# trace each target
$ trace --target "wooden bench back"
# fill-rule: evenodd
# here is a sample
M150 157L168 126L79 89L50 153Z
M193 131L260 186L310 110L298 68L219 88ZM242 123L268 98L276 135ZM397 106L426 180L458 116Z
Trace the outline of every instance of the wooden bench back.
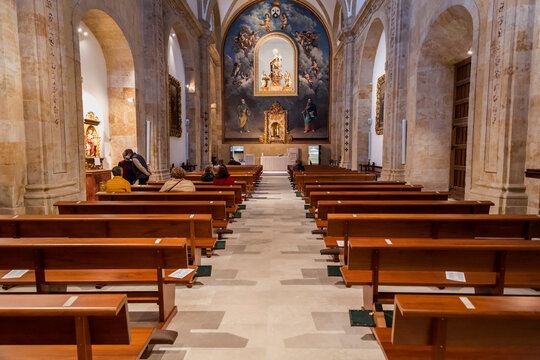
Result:
M73 296L67 294L47 295L41 294L15 295L5 294L0 297L0 345L69 345L84 344L81 340L84 336L78 339L76 335L82 330L89 331L87 346L93 344L97 345L130 344L131 338L126 295L122 294L81 294L76 297L72 304L65 306ZM75 320L85 318L86 326Z
M346 184L348 185L308 185L304 186L303 191L305 196L309 197L312 191L322 192L327 191L333 192L340 191L348 191L352 192L363 191L421 191L423 187L422 185L412 185L380 184L356 184L352 185Z
M451 238L472 238L477 237L500 238L517 238L528 239L540 237L540 217L536 215L495 215L473 214L328 214L328 236L354 237L352 236L362 237L381 236L388 237Z
M199 192L212 191L210 192L223 191L233 191L235 194L235 198L242 199L242 187L239 185L216 185L209 184L205 185L195 185L196 191ZM134 192L159 192L162 186L163 185L159 185L156 184L152 185L135 185L130 188Z
M326 192L312 191L308 200L310 206L316 208L319 201L326 200L386 200L448 200L450 193L448 192L420 192L398 191L376 191L354 192L343 191L331 192Z
M365 181L372 181L376 180L375 176L374 174L354 173L335 173L312 175L314 174L299 174L294 177L295 181L295 185L297 189L302 190L305 182L311 182L325 180L323 181L334 180L346 181L351 180L356 181L360 180Z
M186 238L162 238L151 238L16 238L0 238L0 269L67 269L71 270L80 269L146 269L169 268L187 268L188 264L186 244Z
M520 359L525 358L529 359L538 358L540 351L538 344L540 333L540 298L515 296L495 297L476 296L467 298L473 308L467 308L460 296L452 295L396 295L395 301L394 322L392 330L392 345L416 345L432 347L431 359L445 359L445 352L451 353L453 347L461 347L461 356L457 355L456 358L460 358L467 353L467 347L474 349L479 356L490 352L486 358L496 358ZM402 357L408 353L407 346L401 346ZM421 356L430 354L429 348ZM394 352L395 355L399 357L399 353Z
M230 174L236 182L237 181L241 181L245 182L249 185L253 185L257 178L255 174L237 173L230 173ZM200 179L203 173L199 173L190 173L186 174L186 179L193 181L200 181Z
M494 205L491 201L447 201L443 200L439 201L419 200L375 200L371 201L337 200L324 200L318 202L317 210L318 220L326 220L330 213L349 214L354 213L358 214L371 213L393 214L406 213L429 214L488 214L490 207Z
M433 285L460 285L444 278L444 271L451 271L481 273L487 273L500 272L504 283L504 276L520 273L529 275L536 274L537 281L536 285L540 285L540 268L537 264L540 260L540 242L536 241L497 239L434 239L412 238L364 238L350 237L349 242L349 259L348 266L349 270L383 271L409 272L416 271L441 272L441 283ZM408 281L404 275L403 281L413 286L417 280L413 276ZM473 285L479 279L469 279ZM518 284L518 286L531 284Z
M235 194L231 191L197 191L195 192L175 192L177 193L166 192L162 193L158 192L144 192L122 193L114 193L98 192L97 195L99 201L118 201L116 200L125 201L225 201L228 206L235 206Z
M242 190L242 193L246 194L248 191L247 183L244 181L236 181L235 179L235 184L236 186L240 186ZM196 189L199 185L208 186L213 186L212 182L194 181L193 182L196 187ZM148 181L147 185L149 186L151 185L155 185L153 186L159 185L159 188L165 184L165 181ZM138 186L138 189L142 189L145 187L143 186ZM134 186L132 186L132 190L134 190ZM153 191L153 188L152 190L149 191Z
M226 205L224 201L131 201L62 201L54 204L58 209L59 214L211 214L213 220L223 220L227 218L226 209Z
M10 237L14 238L25 237L84 237L88 238L103 237L111 237L115 238L126 237L184 237L188 238L197 237L212 238L212 219L210 214L194 214L158 215L150 214L140 215L124 214L120 215L112 214L105 215L21 215L17 216L9 215L0 215L0 237Z

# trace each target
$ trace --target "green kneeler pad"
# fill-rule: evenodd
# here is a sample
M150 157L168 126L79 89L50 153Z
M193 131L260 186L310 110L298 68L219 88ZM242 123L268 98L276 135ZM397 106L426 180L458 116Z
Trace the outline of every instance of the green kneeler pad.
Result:
M342 275L340 269L341 265L328 265L327 268L327 272L329 277L335 277L337 276L341 277Z
M239 210L244 210L246 209L246 205L244 204L239 204L238 207Z
M214 250L225 249L226 243L226 241L216 241L215 246L213 248Z
M302 194L300 192L296 192L296 197L302 197Z
M369 315L373 312L370 310L349 310L349 313L351 326L375 327L375 323L372 315ZM387 328L388 327L392 327L393 317L393 311L391 310L385 311L384 310L384 315Z
M306 214L306 218L310 218L313 219L315 218L315 214L307 213Z
M211 276L212 270L212 266L210 265L199 265L197 269L196 276L201 277L206 277Z
M233 218L240 218L242 217L242 213L238 212L236 212L233 214Z
M304 204L304 209L307 210L312 207L309 205L311 204Z

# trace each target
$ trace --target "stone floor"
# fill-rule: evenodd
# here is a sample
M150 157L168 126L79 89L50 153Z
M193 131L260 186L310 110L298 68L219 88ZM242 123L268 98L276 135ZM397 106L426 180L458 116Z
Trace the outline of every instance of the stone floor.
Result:
M178 288L176 299L179 311L168 328L180 332L175 345L156 347L150 359L178 360L229 359L278 359L282 360L305 359L380 359L384 358L368 328L353 328L349 325L348 310L361 307L361 288L345 288L340 278L327 276L326 267L330 262L319 254L323 239L310 233L314 226L312 219L306 219L302 200L296 197L286 176L274 176L266 174L252 199L246 202L247 210L242 211L242 217L232 224L234 235L228 235L226 249L216 251L212 259L203 258L203 264L211 264L213 268L212 276L199 278L199 283L191 289Z

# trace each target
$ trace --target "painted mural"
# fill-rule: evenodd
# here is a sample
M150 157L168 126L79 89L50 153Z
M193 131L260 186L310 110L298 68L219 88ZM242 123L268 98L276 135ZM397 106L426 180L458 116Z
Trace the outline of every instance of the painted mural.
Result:
M288 132L293 142L328 141L329 133L330 50L328 36L323 26L316 16L307 8L293 1L263 1L246 8L232 24L227 34L223 51L224 61L224 141L258 141L264 135L265 119L265 111L270 110L276 101L288 112Z

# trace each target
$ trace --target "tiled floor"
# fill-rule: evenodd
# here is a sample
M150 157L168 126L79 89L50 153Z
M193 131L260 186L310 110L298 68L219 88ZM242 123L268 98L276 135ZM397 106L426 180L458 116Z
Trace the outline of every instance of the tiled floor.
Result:
M274 359L286 360L299 359L384 359L368 328L353 328L349 325L348 310L361 307L361 288L346 288L339 277L329 278L326 273L327 259L319 254L322 244L322 237L310 234L314 226L312 219L306 219L302 200L296 197L289 184L287 177L267 173L251 200L246 202L247 208L232 226L234 234L228 235L226 249L217 251L211 259L203 258L203 264L213 264L213 276L200 278L199 283L191 289L178 288L176 298L179 311L169 328L180 332L175 345L156 347L151 359L177 360Z

